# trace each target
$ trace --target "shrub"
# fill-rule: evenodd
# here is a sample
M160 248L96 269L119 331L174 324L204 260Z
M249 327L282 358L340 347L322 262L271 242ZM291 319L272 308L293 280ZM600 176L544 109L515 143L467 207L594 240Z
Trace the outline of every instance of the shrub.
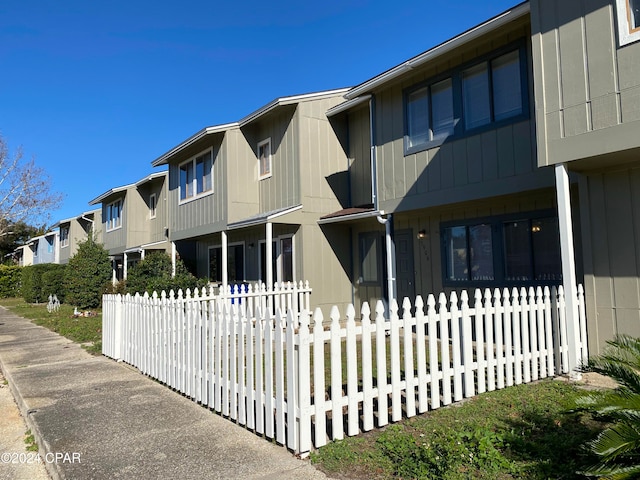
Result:
M17 266L12 266L0 265L0 298L16 297L20 295L20 291L22 275L21 267Z
M21 293L26 303L41 303L47 301L48 297L51 293L47 292L44 288L43 281L43 275L59 265L53 264L38 264L27 266L22 268L22 280Z
M95 308L101 304L102 298L111 279L112 269L108 253L102 245L90 238L85 241L79 243L77 252L69 261L65 274L66 298L67 303L83 308Z
M615 389L585 393L577 402L579 409L588 411L610 421L611 425L599 434L596 438L585 446L598 457L599 462L582 473L586 475L610 479L625 479L638 478L640 474L640 339L618 334L608 345L603 355L592 357L584 370L599 373L616 381L619 386Z
M49 295L56 295L59 301L64 302L66 294L65 287L65 279L66 265L52 264L41 274L42 293L44 297L43 300L48 300Z
M177 260L176 265L176 275L172 278L172 264L170 256L163 252L151 252L141 261L129 270L126 283L126 289L131 294L148 292L147 293L151 294L155 291L159 293L163 290L168 291L172 289L176 292L179 288L183 290L202 287L207 282L203 280L199 280L188 271L181 260Z

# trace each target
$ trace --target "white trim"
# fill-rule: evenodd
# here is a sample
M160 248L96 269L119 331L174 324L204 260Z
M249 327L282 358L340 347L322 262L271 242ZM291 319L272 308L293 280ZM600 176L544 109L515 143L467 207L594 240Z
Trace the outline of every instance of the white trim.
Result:
M124 201L124 197L121 197L116 200L105 205L105 220L104 222L106 226L105 228L106 232L114 231L122 228L123 223ZM109 207L117 203L121 204L120 205L119 214L117 218L119 221L117 225L110 227L111 222L115 219L109 217Z
M154 192L149 195L149 218L151 219L155 219L157 215L157 193ZM153 209L152 206L152 202L153 204ZM152 201L153 198L153 203Z
M249 220L236 222L232 224L228 224L227 227L228 230L232 230L254 226L264 224L279 217L283 216L296 211L302 209L302 205L299 205L283 210L277 212L270 215L260 217Z
M274 248L273 245L275 241L275 250L272 251L272 255L275 260L275 266L276 270L272 273L272 286L274 281L279 283L283 281L282 278L283 272L281 255L282 255L281 241L287 238L291 238L292 242L292 258L293 282L297 281L296 269L297 265L295 251L296 253L295 239L297 234L292 233L278 236L271 236L272 249ZM266 247L267 243L265 238L258 241L258 274L259 278L266 277L266 272L262 271L261 245L265 244L265 254L268 258L268 253ZM265 264L268 270L271 263L267 263L269 259L266 259ZM264 284L267 284L266 279Z
M60 248L65 248L69 247L70 241L69 242L70 230L70 225L66 227L61 227L59 228L60 232L59 239L60 237ZM67 231L66 238L66 243L63 243L63 239L61 234L63 229Z
M214 192L213 163L214 165L213 147L209 147L179 164L178 167L178 204L181 205L200 198L213 194ZM211 188L200 193L196 192L198 179L196 173L196 160L201 157L206 156L205 155L210 154L211 164L210 176L211 182ZM192 183L193 191L191 195L182 199L181 168L191 162L193 169L193 179Z
M238 122L231 123L214 126L206 127L190 137L172 149L162 155L153 161L152 162L152 166L156 167L169 163L170 159L193 144L209 135L223 133L231 129L236 128L239 126Z
M130 188L135 186L135 184L130 184L122 186L113 188L95 198L89 202L90 205L94 205L102 202L109 197L116 193L119 193L127 190Z
M619 46L623 46L640 40L640 28L632 29L630 23L630 13L629 9L630 7L629 0L616 0L616 4L617 26Z
M258 179L261 180L272 177L272 158L273 158L271 146L271 136L266 139L261 141L257 144L256 155L258 163ZM268 145L268 172L264 174L261 173L262 167L261 163L260 150L264 145Z
M363 96L354 98L352 99L337 105L326 111L326 116L329 117L334 116L361 104L368 102L372 97L371 93Z
M135 186L138 187L146 183L153 181L153 180L165 177L168 175L168 171L164 169L164 171L151 174L147 176L135 183Z
M381 215L385 215L384 210L373 210L354 214L348 214L340 216L332 217L318 220L317 223L320 225L326 224L337 223L347 221L353 221L373 217L377 217Z

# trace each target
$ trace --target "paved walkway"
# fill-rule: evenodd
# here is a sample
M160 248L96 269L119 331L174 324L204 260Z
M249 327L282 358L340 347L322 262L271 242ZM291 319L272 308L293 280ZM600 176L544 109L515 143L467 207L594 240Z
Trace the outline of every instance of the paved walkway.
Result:
M78 345L0 307L0 364L28 426L36 436L42 457L52 478L81 479L177 478L184 479L319 479L327 478L306 460L299 460L283 447L277 446L238 426L166 387L142 375L133 368L106 358L91 356Z

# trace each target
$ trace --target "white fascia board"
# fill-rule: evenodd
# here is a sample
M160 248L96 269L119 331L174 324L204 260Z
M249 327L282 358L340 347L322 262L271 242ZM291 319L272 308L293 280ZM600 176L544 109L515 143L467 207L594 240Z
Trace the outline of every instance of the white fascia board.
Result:
M170 159L194 143L209 135L219 133L223 133L233 128L238 127L238 123L236 122L221 125L206 127L190 137L189 138L151 162L153 167L155 167L168 164Z
M269 222L279 217L289 214L298 210L302 209L302 205L299 205L283 210L273 214L269 215L262 216L257 218L245 221L236 222L228 225L226 230L235 230L268 223Z
M357 97L337 105L333 107L326 112L326 117L331 117L350 109L363 103L367 102L371 99L372 95L368 94L363 96Z
M62 225L68 223L70 223L78 217L70 217L72 218L63 219L58 221L54 224L53 224L51 228L58 228Z
M336 223L348 221L354 221L356 220L385 215L384 210L375 210L354 214L340 216L327 218L318 220L319 225Z
M340 94L344 94L349 91L348 87L339 89L324 91L278 98L274 100L243 118L238 123L240 128L264 115L277 107L289 105L320 98L334 96Z
M163 171L151 174L147 176L135 183L135 186L138 187L155 179L165 177L166 177L168 173L167 169Z
M431 49L426 51L379 75L353 88L345 94L345 98L352 99L369 92L373 89L390 81L415 68L435 59L492 31L512 21L529 13L530 9L529 1L518 5L463 33Z
M117 193L125 191L130 188L135 187L135 184L129 184L127 185L113 188L104 193L90 201L89 204L92 205L98 204L107 198Z

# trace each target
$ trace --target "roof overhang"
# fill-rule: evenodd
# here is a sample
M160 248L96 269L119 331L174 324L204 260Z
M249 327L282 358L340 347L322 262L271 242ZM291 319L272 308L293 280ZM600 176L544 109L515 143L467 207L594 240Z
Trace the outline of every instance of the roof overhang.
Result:
M420 54L353 88L345 94L345 98L349 100L353 99L371 91L375 88L393 80L409 71L437 58L492 31L529 13L530 9L529 1L516 5L516 6L496 16L477 26L472 28L453 38L444 42L437 46Z
M367 102L371 99L372 95L369 94L357 97L337 105L333 107L326 112L327 117L331 117L348 110L359 105Z
M338 89L305 94L278 98L243 118L238 122L241 128L242 127L261 117L279 107L300 103L300 102L343 94L349 91L349 88Z
M151 165L155 167L168 164L171 159L186 149L210 135L224 133L230 129L238 127L238 123L236 122L231 123L207 127L201 130L184 141L172 149L162 155L153 161Z
M88 204L93 205L101 203L104 200L115 194L123 192L130 188L135 187L135 183L113 188L107 191L90 201Z
M280 209L253 216L246 219L228 224L227 229L230 230L234 230L264 224L294 212L302 209L302 205L297 205L297 206Z
M320 225L329 224L366 219L380 216L386 213L382 210L369 209L369 208L363 209L354 208L350 209L345 209L325 216L319 219L317 223Z
M168 173L167 170L151 174L135 183L135 186L138 187L142 185L152 181L156 179L166 177Z

